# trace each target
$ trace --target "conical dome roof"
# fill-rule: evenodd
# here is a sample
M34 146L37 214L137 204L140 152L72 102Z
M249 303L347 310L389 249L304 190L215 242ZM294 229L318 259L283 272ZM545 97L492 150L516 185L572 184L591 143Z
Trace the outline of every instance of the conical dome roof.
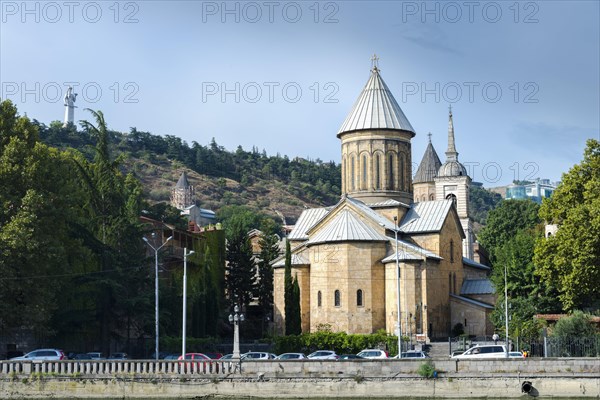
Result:
M427 147L421 162L416 173L413 183L433 182L442 164L437 153L434 148L430 139Z
M412 126L396 101L391 92L381 77L377 66L373 66L370 77L353 107L337 134L338 138L344 132L360 130L385 129L402 130L412 132L414 137L415 132Z
M181 175L175 187L178 188L187 188L190 186L189 182L187 178L187 174L184 170Z

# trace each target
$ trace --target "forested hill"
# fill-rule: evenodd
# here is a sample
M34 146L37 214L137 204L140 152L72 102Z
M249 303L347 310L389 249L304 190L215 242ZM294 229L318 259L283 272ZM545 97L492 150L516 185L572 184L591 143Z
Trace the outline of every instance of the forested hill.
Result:
M218 211L229 205L243 205L279 219L279 212L286 217L288 223L293 223L304 208L335 204L339 200L341 184L340 166L333 161L309 160L278 155L270 156L256 147L248 151L239 146L235 151L228 151L213 138L205 146L194 141L191 145L173 135L161 136L132 128L129 133L110 131L113 154L121 154L125 167L143 183L145 197L151 202L168 202L171 188L175 185L182 171L187 169L190 182L196 188L196 199L201 207ZM34 120L39 129L41 140L49 145L62 148L72 147L86 153L95 142L85 131L77 130L74 126L63 128L61 123L56 121L47 126ZM489 211L497 206L501 199L499 195L473 185L471 189L471 213L476 225L476 232L485 222Z
M213 137L205 146L194 141L191 145L172 135L161 136L133 128L127 133L110 131L110 144L112 153L121 155L124 164L143 184L145 197L151 202L169 201L170 191L177 181L182 171L187 169L190 182L195 187L196 197L200 207L218 211L226 205L244 205L275 217L282 213L288 220L292 224L304 208L335 204L339 200L341 183L340 166L334 162L323 162L318 159L313 161L300 158L291 159L278 155L270 156L256 147L248 151L239 146L236 151L229 151L219 145ZM41 140L49 145L61 148L71 147L88 154L94 141L87 133L72 126L65 128L56 120L50 126L34 121L38 127Z

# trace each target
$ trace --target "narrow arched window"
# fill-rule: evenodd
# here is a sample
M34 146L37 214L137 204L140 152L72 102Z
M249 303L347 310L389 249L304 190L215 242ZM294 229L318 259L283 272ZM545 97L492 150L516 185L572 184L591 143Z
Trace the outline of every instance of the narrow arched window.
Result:
M398 160L399 162L399 190L403 190L405 189L404 176L404 157L401 156L400 155Z
M393 190L395 186L394 183L394 161L393 154L389 154L388 171L388 189Z
M344 192L348 190L347 181L347 166L346 157L344 157L342 163L342 171L343 183L342 181L343 190Z
M321 307L322 305L322 292L320 291L318 291L317 296L317 302L318 307Z
M452 274L450 273L449 272L448 276L449 292L452 293Z
M362 289L358 289L357 292L357 305L358 307L362 307L363 305L363 293Z
M334 295L334 303L335 307L340 307L341 305L341 295L339 290L335 290Z
M429 195L429 200L432 201L434 200L434 195L432 194Z
M452 239L450 241L450 262L453 263L454 261L454 243Z
M363 155L362 160L362 179L361 186L363 189L367 189L367 159L366 155Z
M376 189L381 189L380 176L380 156L378 153L375 158L375 185Z
M355 189L355 160L353 155L351 158L351 169L350 173L351 189L353 192Z

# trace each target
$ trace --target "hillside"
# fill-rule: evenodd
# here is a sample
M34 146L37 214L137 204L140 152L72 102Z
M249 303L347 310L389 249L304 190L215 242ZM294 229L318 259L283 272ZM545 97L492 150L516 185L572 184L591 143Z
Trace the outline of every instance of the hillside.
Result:
M206 147L193 141L191 146L177 137L168 135L164 137L133 129L128 133L111 131L111 150L122 157L125 172L132 172L143 184L145 198L151 203L169 201L171 188L175 185L182 171L187 170L190 183L195 187L197 203L202 207L218 212L221 207L228 205L243 205L279 219L279 212L285 216L287 223L294 223L304 208L331 205L339 200L340 186L340 166L332 162L312 161L299 158L291 160L286 156L268 156L264 150L260 152L255 148L248 152L240 147L234 152L227 151L213 139ZM88 134L73 127L63 128L57 120L48 126L34 121L38 126L41 140L49 145L61 148L71 147L91 156L89 146L95 142Z
M169 135L161 136L139 131L134 128L128 133L111 131L111 146L114 154L120 154L127 172L132 172L143 184L145 197L150 203L169 202L170 190L174 186L183 170L187 171L190 182L195 188L197 203L203 208L211 209L217 212L226 205L244 205L255 211L265 213L280 221L280 213L284 215L288 224L293 224L303 209L335 204L339 199L341 183L340 165L333 162L314 161L297 158L291 160L286 156L269 156L255 147L249 152L240 147L233 151L229 151L218 145L214 137L207 146L194 142L191 146L177 137ZM87 154L94 141L86 132L76 130L74 126L63 128L60 122L54 122L47 126L36 121L40 132L40 138L47 144L61 148L72 147ZM489 211L497 206L502 197L484 188L473 185L470 192L471 200L471 210L476 232L484 225Z

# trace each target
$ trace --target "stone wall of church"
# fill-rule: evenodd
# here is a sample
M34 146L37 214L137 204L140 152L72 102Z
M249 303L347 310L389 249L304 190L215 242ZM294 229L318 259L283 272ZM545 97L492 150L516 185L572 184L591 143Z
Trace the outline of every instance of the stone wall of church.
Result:
M403 336L425 332L426 326L424 316L424 293L426 293L423 279L424 263L420 261L414 262L402 262L399 264L400 268L400 323ZM391 334L396 334L397 325L397 289L396 263L392 262L387 264L385 270L386 310L386 331Z
M443 259L438 261L428 260L422 274L425 283L423 293L423 328L431 338L447 337L450 327L450 312L449 293L459 294L463 280L462 247L462 237L460 233L461 228L457 220L451 215L452 211L448 215L440 233L420 235L412 235L412 239L419 245L440 255ZM408 303L412 310L416 310L417 301L413 304Z
M382 130L347 132L341 135L342 147L342 193L346 193L366 203L374 203L392 198L408 204L412 201L412 174L411 143L412 133L404 131Z
M297 277L300 289L301 316L302 322L302 332L308 332L310 328L310 265L299 265L292 268L292 277ZM274 304L273 315L274 329L276 334L285 334L285 311L284 290L279 290L284 288L284 280L285 268L281 267L274 269L273 273L274 277Z
M456 176L452 177L439 177L435 178L435 190L436 200L442 200L447 199L450 194L456 195L456 207L459 218L468 218L469 208L469 190L470 178L467 176Z
M469 335L484 336L493 334L494 330L493 324L491 322L491 309L486 309L455 299L451 299L452 321L451 323L453 327L460 322L463 326L464 332Z
M408 210L404 207L391 207L389 208L375 208L374 211L383 216L389 220L393 222L394 221L394 217L397 217L398 224L401 222Z
M413 183L413 196L414 202L432 201L436 199L436 191L434 182L425 182L421 183Z
M350 333L372 333L385 327L385 297L383 265L379 262L385 255L385 243L361 242L351 242L349 243L330 243L311 246L310 311L310 331L315 332L322 324L330 324L332 331L344 331Z

